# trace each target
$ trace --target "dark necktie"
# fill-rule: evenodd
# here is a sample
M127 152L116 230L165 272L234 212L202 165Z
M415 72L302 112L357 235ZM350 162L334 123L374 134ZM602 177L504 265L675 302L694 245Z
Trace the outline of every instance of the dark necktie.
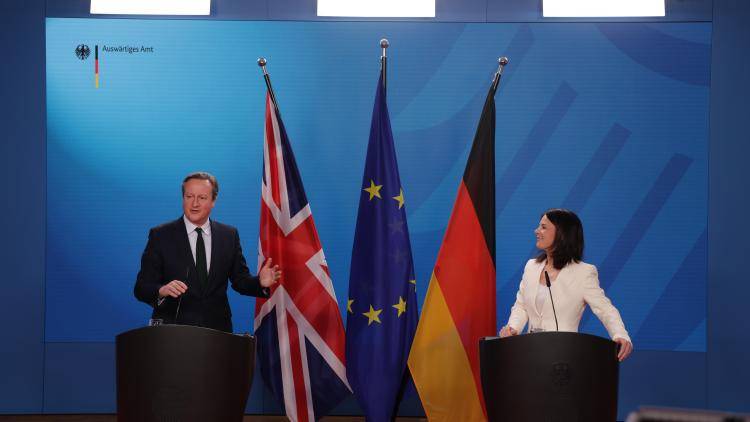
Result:
M205 289L208 283L208 276L205 245L202 234L203 230L200 228L196 228L195 230L197 234L196 251L196 263L197 274L198 280L200 285Z

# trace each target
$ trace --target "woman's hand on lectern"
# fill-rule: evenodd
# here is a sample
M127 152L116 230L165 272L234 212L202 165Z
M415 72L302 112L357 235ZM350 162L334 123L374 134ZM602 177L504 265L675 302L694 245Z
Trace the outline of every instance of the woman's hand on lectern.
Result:
M613 340L619 344L618 360L621 362L629 356L633 350L633 346L631 342L627 340L621 338L617 338Z
M518 335L518 332L516 330L508 325L506 325L500 330L499 335L501 338Z

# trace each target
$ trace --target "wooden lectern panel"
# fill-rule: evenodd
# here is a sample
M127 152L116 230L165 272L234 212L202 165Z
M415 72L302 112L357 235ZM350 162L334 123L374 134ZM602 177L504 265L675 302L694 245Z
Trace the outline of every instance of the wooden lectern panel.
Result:
M242 421L252 381L255 357L255 338L248 336L240 336L205 328L175 325L164 325L137 329L120 334L116 337L117 399L118 422L219 421Z
M483 390L489 421L559 422L599 422L616 421L619 366L617 358L617 344L607 339L585 334L566 332L543 332L503 338L487 338L480 340L480 365Z

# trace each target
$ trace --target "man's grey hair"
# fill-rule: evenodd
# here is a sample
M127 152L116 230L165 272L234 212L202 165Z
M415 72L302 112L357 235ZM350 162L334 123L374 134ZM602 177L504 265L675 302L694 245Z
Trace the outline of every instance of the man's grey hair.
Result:
M211 183L212 187L212 198L214 201L217 197L219 192L219 185L216 177L209 173L205 172L193 172L185 177L182 184L182 193L184 196L185 190L184 184L192 179L207 180Z

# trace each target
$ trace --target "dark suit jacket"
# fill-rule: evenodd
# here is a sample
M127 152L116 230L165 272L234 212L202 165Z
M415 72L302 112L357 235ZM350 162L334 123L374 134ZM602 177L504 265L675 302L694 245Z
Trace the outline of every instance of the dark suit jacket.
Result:
M231 280L233 289L243 295L268 297L268 289L262 288L257 277L251 275L242 252L238 231L233 227L211 220L211 256L207 287L203 287L199 283L183 217L151 229L149 235L148 242L142 256L140 270L135 284L134 293L137 299L154 307L152 318L162 319L166 323L201 326L228 332L232 332L231 312L227 296L228 280ZM179 280L185 282L188 288L179 305L179 314L176 315L179 300L169 297L158 305L158 289L172 280Z

